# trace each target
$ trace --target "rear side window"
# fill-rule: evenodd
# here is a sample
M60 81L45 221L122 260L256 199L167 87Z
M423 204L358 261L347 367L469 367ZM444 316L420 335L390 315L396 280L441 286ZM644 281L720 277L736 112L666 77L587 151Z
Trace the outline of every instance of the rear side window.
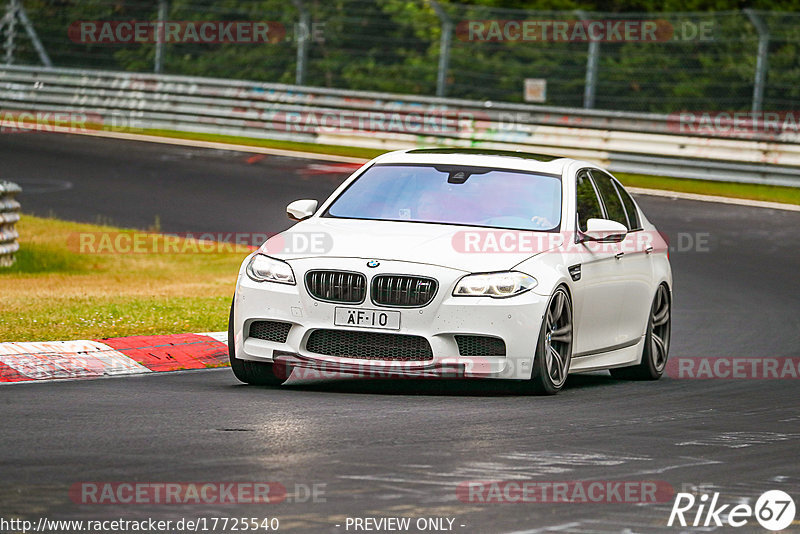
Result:
M587 171L583 170L578 172L576 179L578 225L580 231L587 231L587 221L591 218L603 218L602 209L593 185Z
M591 174L597 187L606 210L607 218L620 223L630 228L622 202L618 193L611 179L608 175L593 170Z
M641 228L641 224L639 218L637 208L630 195L618 181L613 181L620 196L628 218L629 224L629 230L636 230Z

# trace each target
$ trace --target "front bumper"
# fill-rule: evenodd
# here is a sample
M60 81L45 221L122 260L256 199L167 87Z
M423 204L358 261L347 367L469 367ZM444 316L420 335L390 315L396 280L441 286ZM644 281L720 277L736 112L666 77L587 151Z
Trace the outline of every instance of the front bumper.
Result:
M288 285L253 281L240 269L234 305L234 331L236 356L245 360L281 363L296 369L315 370L307 376L358 375L372 377L444 377L526 379L531 377L532 363L547 297L531 291L510 298L498 299L487 297L452 297L453 286L466 272L437 266L384 260L375 270L366 268L367 259L325 258L323 266L318 259L296 260L291 262L298 285ZM405 273L435 278L439 283L439 290L430 304L421 308L392 308L373 304L368 296L362 304L334 304L316 300L309 295L303 282L306 271L320 268L364 272L370 282L372 276L385 273ZM375 333L392 333L422 336L430 345L434 359L422 361L407 361L360 359L322 355L305 350L308 337L316 329L348 330ZM391 331L371 328L334 326L335 307L343 307L400 311L400 331ZM454 335L498 336L505 342L506 356L461 356ZM292 324L284 344L245 336L251 323L260 320L280 321Z

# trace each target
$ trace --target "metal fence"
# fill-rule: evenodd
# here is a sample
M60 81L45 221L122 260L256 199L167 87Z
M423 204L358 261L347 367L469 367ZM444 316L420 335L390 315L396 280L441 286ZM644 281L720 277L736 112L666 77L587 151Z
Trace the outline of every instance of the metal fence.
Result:
M6 267L12 265L15 259L14 255L19 249L19 245L17 242L19 235L15 227L20 218L20 204L15 198L22 190L17 184L5 181L0 181L0 267Z
M595 161L618 171L678 177L800 186L800 138L797 131L745 130L740 138L727 132L691 132L694 123L671 115L589 110L309 87L248 81L164 75L0 65L0 130L6 133L45 130L95 134L97 129L112 133L157 133L163 130L274 139L333 145L372 147L386 150L431 145L519 150L556 154Z
M77 3L48 0L8 0L3 26L3 55L5 63L164 73L348 89L522 103L526 96L545 105L665 113L683 110L794 110L799 104L800 14L752 10L694 13L620 13L510 10L429 0L293 0L217 1L207 0L89 0ZM182 29L200 22L262 21L268 23L268 39L256 43L245 39L196 39L181 30L173 40L161 32L162 38L127 39L119 24L133 21L179 23Z

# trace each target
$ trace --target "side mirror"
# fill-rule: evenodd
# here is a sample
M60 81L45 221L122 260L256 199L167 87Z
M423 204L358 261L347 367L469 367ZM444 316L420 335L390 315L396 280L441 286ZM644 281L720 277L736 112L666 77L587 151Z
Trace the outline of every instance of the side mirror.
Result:
M296 221L301 221L313 215L317 209L319 201L310 199L304 199L302 200L297 200L292 202L287 206L286 211L289 218Z
M618 222L606 219L591 218L587 222L587 230L581 233L581 241L614 242L619 242L624 239L628 231L626 226Z

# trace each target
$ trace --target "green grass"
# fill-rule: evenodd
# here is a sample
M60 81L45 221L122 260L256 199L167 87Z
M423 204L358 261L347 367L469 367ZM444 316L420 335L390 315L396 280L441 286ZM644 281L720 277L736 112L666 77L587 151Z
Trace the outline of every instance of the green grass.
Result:
M166 253L150 249L137 253L92 253L98 250L80 250L77 237L89 233L129 234L135 231L105 226L76 223L24 215L18 224L21 248L12 267L0 268L0 341L27 341L81 339L137 335L216 331L224 331L227 326L228 309L239 265L248 252L246 248L229 246L222 250L182 253ZM198 250L190 241L181 240L181 249ZM149 235L156 244L164 237Z
M31 243L21 248L15 255L16 262L11 266L6 268L0 268L0 274L6 273L25 274L58 273L75 273L86 272L91 269L91 264L86 256L81 256L51 245L38 243Z
M248 146L271 148L319 154L344 156L367 159L371 159L388 151L386 150L346 146L331 145L290 141L265 139L226 135L212 134L154 129L131 130L133 132L164 137L185 139L243 145Z
M109 337L215 331L224 331L227 327L228 308L230 304L230 295L214 296L116 296L108 295L99 297L85 295L56 298L50 300L36 299L11 317L0 311L0 330L3 341L24 341L90 339Z
M795 204L800 204L800 188L780 186L726 182L649 176L621 173L614 174L626 186L683 192L699 194L756 200Z

